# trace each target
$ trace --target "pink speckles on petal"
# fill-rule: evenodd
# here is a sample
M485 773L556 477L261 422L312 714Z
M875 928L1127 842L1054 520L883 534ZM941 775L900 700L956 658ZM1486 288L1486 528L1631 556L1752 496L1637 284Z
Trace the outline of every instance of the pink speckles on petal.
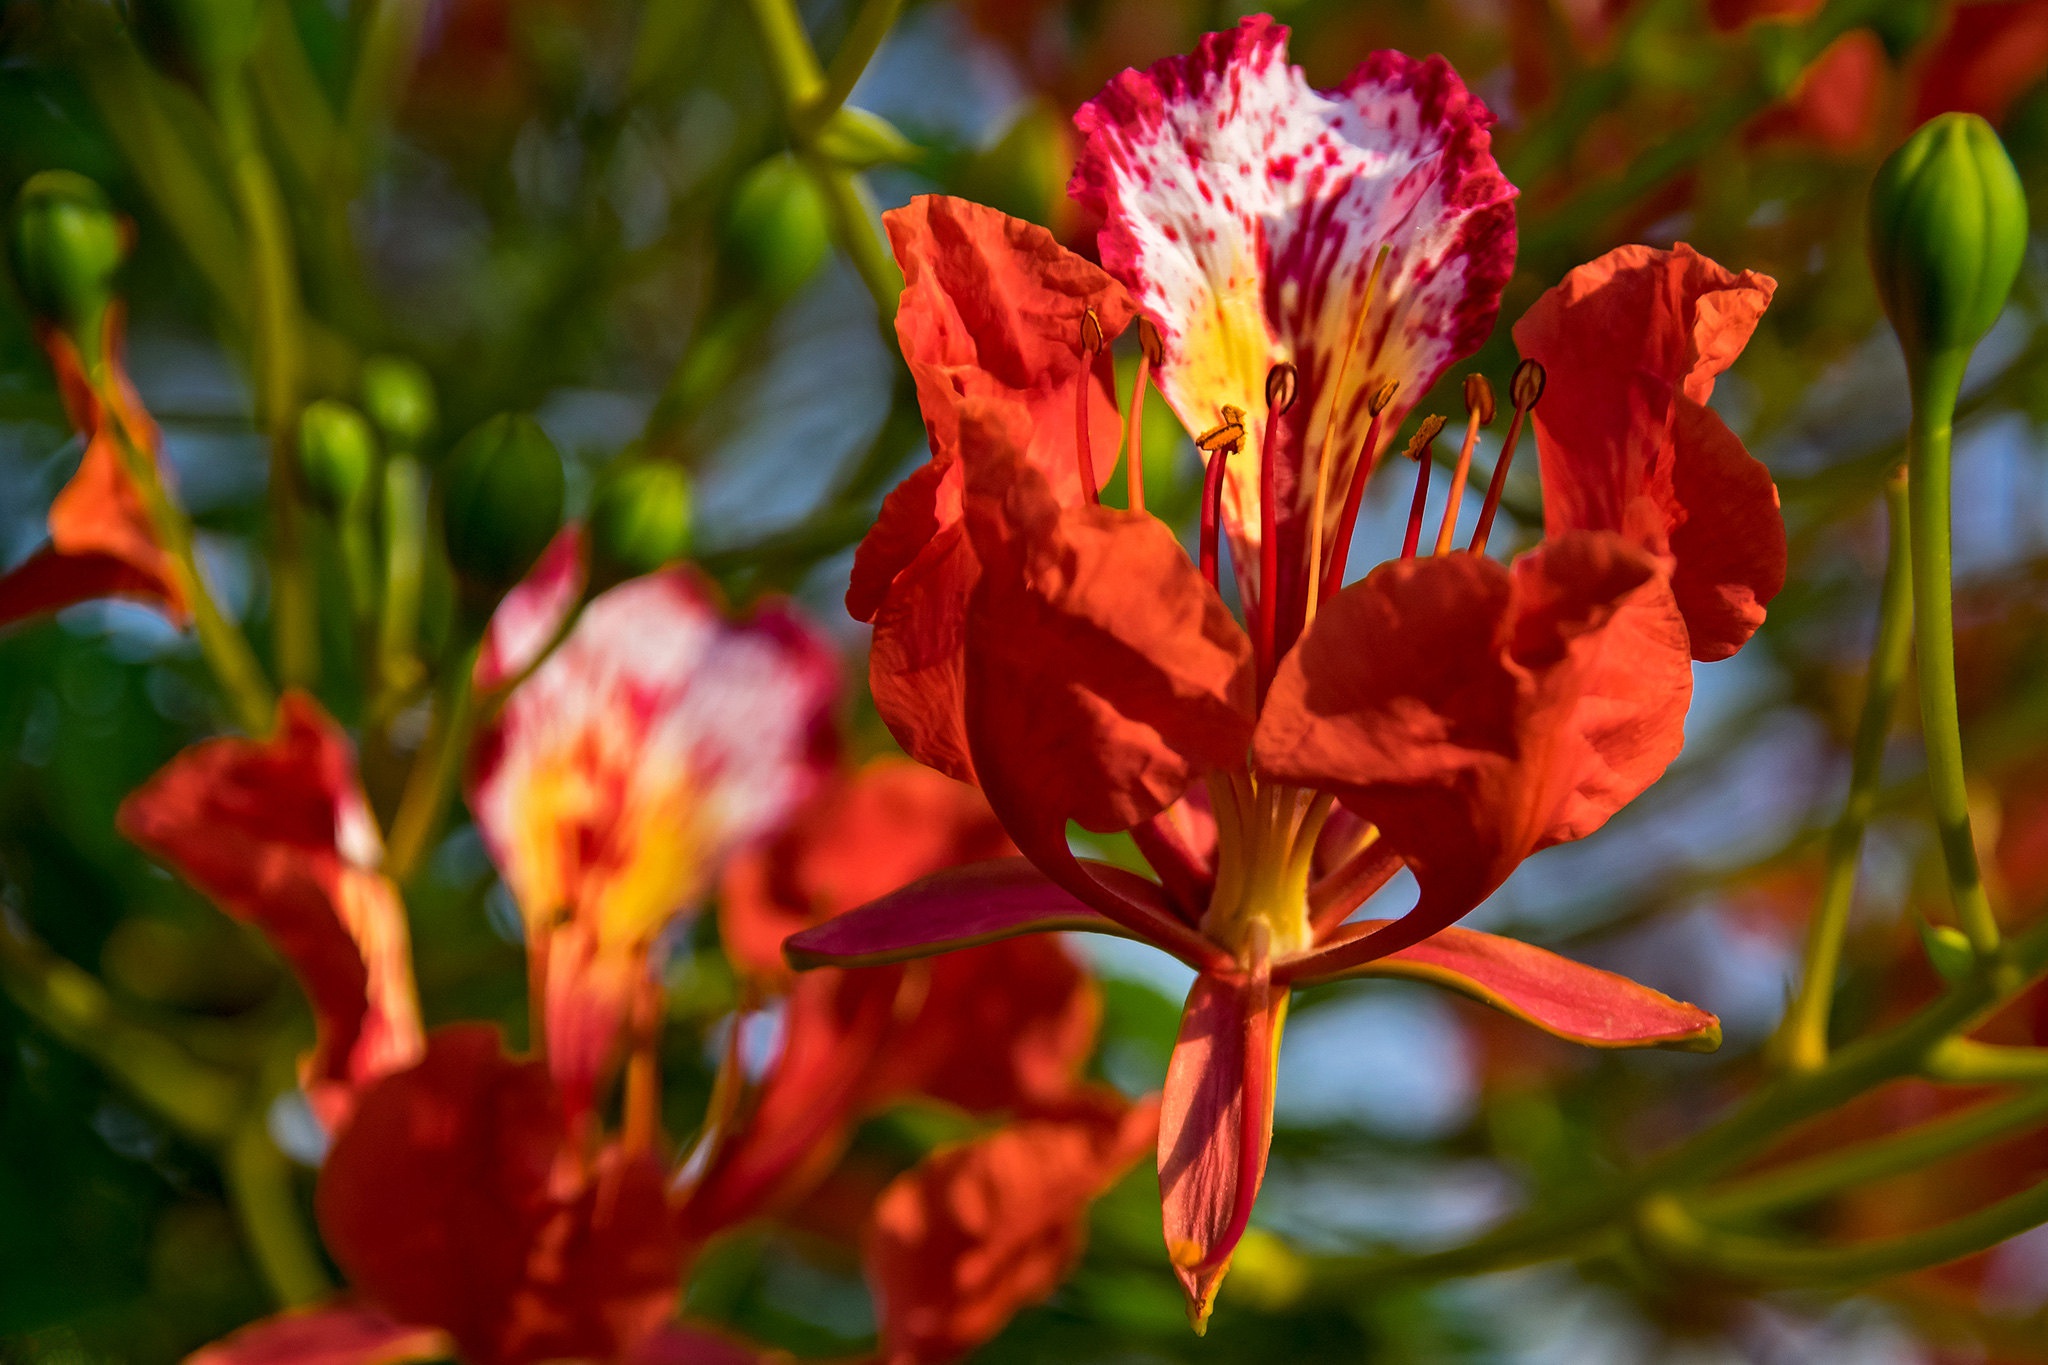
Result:
M1160 386L1190 430L1207 430L1225 402L1247 413L1248 457L1231 460L1225 506L1240 576L1254 599L1259 530L1258 475L1266 372L1283 359L1299 368L1298 398L1277 431L1282 621L1300 609L1317 457L1334 412L1331 481L1340 489L1368 424L1367 395L1391 379L1403 385L1388 431L1448 366L1477 348L1491 330L1514 256L1513 193L1490 155L1490 113L1440 57L1420 61L1392 51L1374 54L1336 91L1316 92L1286 59L1287 29L1256 15L1233 30L1207 36L1193 54L1120 75L1075 115L1083 141L1069 192L1102 215L1101 259L1159 326L1166 351ZM1361 313L1374 260L1383 245L1391 254L1339 398L1332 392ZM1334 525L1339 499L1331 499L1325 529Z

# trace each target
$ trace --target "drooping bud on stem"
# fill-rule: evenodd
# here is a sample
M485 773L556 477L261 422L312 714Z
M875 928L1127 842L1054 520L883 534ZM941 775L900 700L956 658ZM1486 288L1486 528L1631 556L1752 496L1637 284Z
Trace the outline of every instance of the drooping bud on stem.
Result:
M1424 419L1406 446L1404 454L1417 463L1416 483L1402 553L1403 558L1413 557L1417 550L1428 491L1431 462L1430 448L1446 424L1446 418L1441 415L1430 415Z
M720 225L722 260L744 292L779 304L788 300L822 267L830 251L829 212L812 176L788 153L767 158L750 169L737 184Z
M1465 488L1469 476L1479 428L1492 421L1496 408L1493 387L1483 374L1475 373L1467 375L1463 385L1463 393L1468 412L1467 428L1448 493L1434 552L1440 556L1450 551Z
M1510 392L1513 414L1491 477L1486 495L1469 549L1475 553L1484 553L1502 497L1509 468L1529 412L1541 398L1547 379L1546 372L1540 363L1530 358L1518 365L1511 381Z
M414 453L432 433L439 420L433 382L421 365L405 357L373 356L363 363L361 386L364 409L394 449Z
M112 297L114 277L128 250L127 233L97 183L70 171L44 171L30 177L17 195L8 243L10 266L25 303L38 318L71 334L87 367L96 367L101 360L100 325Z
M538 424L525 415L501 414L484 421L458 443L443 474L441 494L443 528L450 561L462 581L470 605L486 611L529 570L561 525L566 482L560 454Z
M594 564L594 584L599 590L621 580L652 572L683 558L690 550L692 497L689 476L682 467L669 460L639 459L622 464L602 481L593 498L589 521Z
M333 399L319 399L306 405L299 416L298 459L305 486L314 503L333 517L349 516L367 490L376 459L375 438L365 417L349 404Z

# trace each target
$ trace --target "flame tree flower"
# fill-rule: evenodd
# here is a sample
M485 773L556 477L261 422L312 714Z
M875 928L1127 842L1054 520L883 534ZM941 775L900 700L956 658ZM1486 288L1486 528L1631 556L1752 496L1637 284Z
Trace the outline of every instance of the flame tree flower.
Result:
M1512 189L1493 165L1486 110L1443 62L1378 53L1336 91L1314 92L1284 57L1285 30L1259 16L1143 73L1125 72L1076 116L1083 140L1071 191L1104 217L1099 270L1031 226L957 199L921 198L888 218L906 284L897 326L931 436L932 460L892 493L857 557L848 608L875 626L870 675L881 714L913 757L979 785L1023 856L945 873L790 938L796 966L892 962L1045 929L1089 928L1151 941L1198 970L1166 1085L1158 1151L1166 1241L1199 1328L1250 1216L1270 1140L1275 1052L1291 987L1370 973L1420 976L1471 994L1563 1037L1602 1046L1714 1046L1719 1024L1704 1011L1529 946L1452 927L1538 849L1590 834L1658 777L1680 747L1694 661L1727 657L1751 635L1784 575L1783 531L1770 478L1705 406L1715 376L1737 356L1774 287L1689 252L1620 251L1575 272L1522 321L1512 423L1469 549L1453 550L1457 500L1493 396L1482 379L1467 384L1467 434L1435 553L1417 557L1436 417L1412 444L1418 483L1404 555L1346 586L1346 557L1366 479L1409 404L1490 332L1513 257ZM1198 564L1143 506L1140 450L1128 459L1126 510L1101 504L1119 439L1107 349L1139 317L1139 399L1153 376L1207 458ZM1540 418L1547 537L1508 566L1483 554L1512 450L1549 377ZM1132 833L1158 879L1075 858L1068 823ZM1420 886L1414 909L1390 923L1345 922L1401 866ZM1218 591L1219 542L1227 535L1247 620L1240 627Z

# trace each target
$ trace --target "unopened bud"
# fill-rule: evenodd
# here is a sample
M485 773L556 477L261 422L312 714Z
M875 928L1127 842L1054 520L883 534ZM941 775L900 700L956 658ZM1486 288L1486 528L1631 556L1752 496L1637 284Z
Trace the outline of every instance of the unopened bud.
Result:
M1157 368L1163 364L1163 344L1159 331L1149 318L1140 316L1137 322L1138 335L1141 352L1152 367Z
M605 478L594 495L589 521L593 549L601 578L622 579L652 572L687 556L691 543L691 490L689 477L682 467L669 460L641 459L624 464Z
M1085 310L1081 323L1080 335L1081 347L1084 353L1091 357L1100 353L1104 345L1104 336L1099 317L1093 308Z
M2026 246L2028 215L2024 191L2011 161L1991 125L1977 115L1952 113L1928 121L1883 164L1872 186L1869 203L1869 249L1877 290L1913 370L1938 353L1967 353L1997 321L2017 277Z
M1430 447L1446 425L1446 417L1433 414L1424 418L1407 445L1404 453L1410 458L1419 462L1425 458Z
M1532 358L1520 362L1514 373L1511 383L1511 399L1516 410L1526 411L1534 407L1541 398L1547 382L1547 375L1543 366Z
M94 331L112 296L113 279L128 250L124 228L98 185L80 174L58 170L41 172L29 178L17 196L9 240L10 265L25 301L36 316L75 333Z
M721 232L724 253L742 284L778 303L790 298L822 267L830 248L827 208L812 178L792 156L782 154L759 163L741 179L728 206Z
M1463 383L1463 394L1468 413L1476 413L1481 425L1491 424L1496 414L1495 396L1491 384L1483 374L1473 373L1467 375Z
M1400 381L1396 380L1386 383L1372 395L1369 401L1369 414L1376 417L1383 413L1392 402L1400 389Z
M1916 917L1924 951L1939 976L1950 985L1960 984L1972 974L1977 964L1975 951L1967 937L1959 930L1951 926L1933 924L1922 917Z
M1282 362L1273 366L1269 371L1266 382L1266 401L1270 412L1283 413L1292 407L1297 393L1298 379L1296 367L1289 362Z
M408 451L415 451L431 433L439 420L433 383L423 367L410 359L394 356L374 356L364 362L362 373L362 397L367 414L395 447Z
M308 492L320 508L337 517L355 506L368 484L375 461L375 442L368 422L355 408L338 400L320 399L306 405L300 416L298 440L298 462Z
M523 577L561 526L565 486L562 459L549 438L529 416L502 414L486 420L457 443L444 472L442 484L442 516L446 546L451 564L466 583L493 600Z

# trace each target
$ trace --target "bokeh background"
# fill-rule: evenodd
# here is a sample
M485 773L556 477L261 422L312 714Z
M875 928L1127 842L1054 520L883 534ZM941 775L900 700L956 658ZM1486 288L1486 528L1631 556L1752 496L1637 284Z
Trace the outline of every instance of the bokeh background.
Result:
M1617 968L1721 1014L1728 1043L1718 1055L1591 1056L1401 983L1346 984L1300 998L1285 1044L1272 1175L1208 1339L1190 1336L1160 1246L1152 1174L1143 1167L1095 1209L1088 1257L1067 1286L983 1351L984 1361L1943 1361L2048 1359L2048 1234L2027 1235L1964 1267L1839 1298L1755 1297L1657 1273L1626 1255L1442 1284L1345 1275L1340 1257L1453 1243L1527 1198L1595 1179L1701 1121L1760 1074L1759 1048L1779 1017L1818 878L1818 837L1839 804L1884 550L1880 488L1905 431L1904 373L1863 263L1861 197L1877 161L1926 115L1969 108L1998 123L2039 211L2048 172L2048 4L2038 0L1286 0L1295 59L1327 86L1377 46L1446 54L1499 114L1495 149L1521 192L1521 261L1481 368L1503 389L1514 360L1506 325L1567 269L1618 243L1689 241L1722 263L1775 275L1778 299L1714 403L1777 475L1792 542L1792 578L1755 646L1701 673L1684 759L1596 838L1536 857L1473 920ZM923 455L921 430L874 293L801 174L747 7L713 0L422 0L417 62L365 96L356 57L375 6L336 0L263 0L254 90L304 266L309 391L350 394L361 355L395 352L428 367L443 407L437 448L494 411L531 410L570 458L572 508L622 451L653 451L694 471L698 556L737 599L787 589L844 649L856 695L865 636L840 607L852 551L882 493ZM193 647L146 610L107 602L0 637L0 911L10 932L102 977L119 1005L207 1057L254 1067L303 1005L263 947L115 835L117 800L222 715ZM238 249L179 198L181 176L223 183L174 52L108 0L11 0L0 13L0 196L49 166L94 176L137 229L128 270L133 367L230 608L265 617L258 549L267 462L252 405ZM213 1166L0 993L0 1362L162 1362L268 1309ZM1064 197L1071 109L1118 69L1182 51L1241 10L1181 0L910 0L850 99L884 121L860 181L879 207L946 190L1046 224L1086 252L1093 229ZM1977 356L1959 435L1955 501L1962 685L1981 830L2008 906L2048 894L2048 353L2037 246L2009 312ZM785 1225L725 1243L694 1279L690 1307L803 1357L850 1357L872 1340L873 1314L850 1251L812 1229ZM1917 738L1904 720L1863 872L1841 1017L1853 1027L1931 994L1914 919L1939 912L1939 865L1916 807ZM445 838L411 904L427 1022L482 1017L524 1029L518 918L470 829ZM77 454L24 311L0 295L0 562L25 556ZM1174 963L1131 944L1087 944L1108 992L1099 1073L1135 1094L1158 1086L1186 980ZM2048 1174L2048 1134L1815 1209L1814 1231L1877 1234ZM671 1129L694 1126L715 1058L708 1025L732 999L708 917L676 956L667 1076ZM1188 520L1199 467L1158 399L1146 416L1154 507ZM906 1109L871 1122L858 1148L897 1164L947 1132L945 1116ZM1843 1136L1952 1102L1906 1082L1834 1121ZM1380 480L1352 562L1392 552L1407 490ZM302 1165L318 1159L309 1119L285 1104L270 1116L277 1146ZM854 20L846 0L810 0L802 19L828 55ZM890 746L863 695L848 714L857 754ZM1534 463L1510 484L1511 539L1535 517ZM345 720L363 701L337 666L323 692ZM1419 411L1455 414L1457 370Z

